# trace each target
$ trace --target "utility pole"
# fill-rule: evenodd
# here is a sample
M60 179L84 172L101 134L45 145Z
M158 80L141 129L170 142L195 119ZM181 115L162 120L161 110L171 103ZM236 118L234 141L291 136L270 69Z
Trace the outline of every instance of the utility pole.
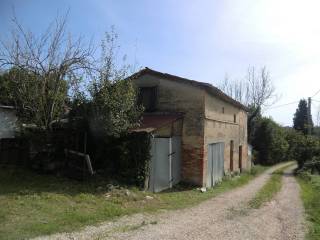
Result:
M308 119L307 117L308 125L308 135L311 135L311 124L312 120L311 111L311 97L308 97L308 113L307 115Z

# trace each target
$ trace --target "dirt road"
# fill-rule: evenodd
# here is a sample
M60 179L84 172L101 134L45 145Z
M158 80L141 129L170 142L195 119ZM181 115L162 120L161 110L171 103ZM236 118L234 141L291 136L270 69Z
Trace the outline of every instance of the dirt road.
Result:
M138 214L128 217L124 217L113 223L106 223L96 227L87 227L82 232L58 234L44 239L103 239L126 240L177 239L181 240L192 239L220 239L246 239L250 240L263 239L282 239L287 240L304 238L305 228L302 203L299 196L299 187L292 174L293 166L286 170L283 179L283 185L281 190L272 201L266 204L259 209L252 209L248 208L247 203L264 184L270 176L270 173L282 166L277 166L272 168L243 187L225 193L215 198L206 201L194 207L186 209L174 211L170 211L155 215Z

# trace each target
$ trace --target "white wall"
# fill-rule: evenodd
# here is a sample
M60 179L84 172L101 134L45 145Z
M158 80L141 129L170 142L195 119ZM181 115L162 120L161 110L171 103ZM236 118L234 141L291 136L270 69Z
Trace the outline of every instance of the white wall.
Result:
M14 138L17 125L16 126L17 118L15 112L13 109L0 108L0 139L3 138Z

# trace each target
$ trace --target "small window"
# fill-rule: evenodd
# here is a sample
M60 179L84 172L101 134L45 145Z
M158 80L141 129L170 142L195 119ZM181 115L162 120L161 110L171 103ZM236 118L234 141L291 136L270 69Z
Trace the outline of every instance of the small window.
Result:
M234 114L234 123L238 122L237 121L236 114Z
M223 106L222 109L222 113L225 113L225 110Z
M150 112L155 111L156 107L157 95L157 87L141 87L140 89L139 87L138 103L139 105L143 105L144 107L145 112Z

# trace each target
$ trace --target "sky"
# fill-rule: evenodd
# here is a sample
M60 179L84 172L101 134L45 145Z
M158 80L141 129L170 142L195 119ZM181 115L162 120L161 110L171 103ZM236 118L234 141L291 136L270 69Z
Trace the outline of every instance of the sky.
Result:
M52 20L58 15L64 14L69 8L68 29L74 36L83 35L87 41L91 39L98 44L110 27L114 26L119 36L120 53L128 56L128 62L143 67L148 67L159 71L213 84L218 87L226 75L233 80L243 79L249 66L254 66L258 69L264 66L268 69L279 99L270 109L264 109L264 115L269 116L282 125L292 125L292 119L298 103L299 99L313 96L320 88L320 13L320 0L198 0L164 0L160 1L142 0L92 0L88 1L80 0L0 0L0 37L8 38L12 26L11 19L14 7L18 20L27 28L37 34L44 31ZM320 93L313 97L312 107L313 121L317 121L316 117L320 102ZM281 105L294 102L294 104L282 106Z

